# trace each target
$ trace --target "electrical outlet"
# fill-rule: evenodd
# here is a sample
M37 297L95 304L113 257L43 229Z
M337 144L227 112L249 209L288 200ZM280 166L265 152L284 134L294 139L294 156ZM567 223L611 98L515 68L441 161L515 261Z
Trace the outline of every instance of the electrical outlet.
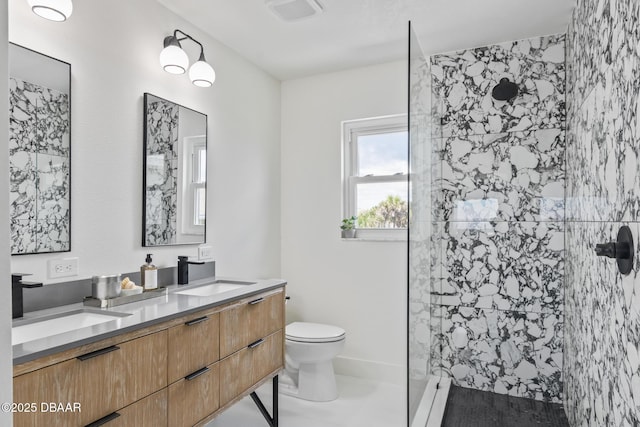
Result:
M211 260L213 257L213 250L211 246L205 245L203 246L199 246L198 249L198 260L200 261Z
M48 261L48 277L52 279L57 278L67 277L74 276L78 275L79 268L78 267L79 261L77 257L69 258L53 259Z

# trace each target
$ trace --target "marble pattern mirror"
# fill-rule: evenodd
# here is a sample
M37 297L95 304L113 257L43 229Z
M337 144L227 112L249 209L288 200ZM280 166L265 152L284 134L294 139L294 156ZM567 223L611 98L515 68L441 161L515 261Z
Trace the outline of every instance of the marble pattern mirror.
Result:
M207 116L203 114L145 92L144 99L143 229L142 246L154 246L205 243L207 155Z
M14 44L9 45L9 155L11 246L12 255L70 251L71 216L70 211L70 165L71 157L70 142L71 120L71 69L70 64Z

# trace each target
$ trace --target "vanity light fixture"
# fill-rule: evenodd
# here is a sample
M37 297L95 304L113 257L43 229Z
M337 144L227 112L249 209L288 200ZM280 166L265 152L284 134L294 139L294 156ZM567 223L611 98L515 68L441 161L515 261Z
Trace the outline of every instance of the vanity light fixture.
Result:
M200 87L211 87L215 79L215 70L205 61L204 50L202 44L187 34L180 30L176 29L172 35L165 37L164 42L164 48L160 54L160 63L164 70L172 74L184 74L189 66L189 59L186 53L182 48L180 42L188 39L200 46L200 55L198 61L193 64L189 69L189 77L193 84Z
M65 21L71 16L73 9L72 0L27 0L33 12L39 16L52 21L61 22Z

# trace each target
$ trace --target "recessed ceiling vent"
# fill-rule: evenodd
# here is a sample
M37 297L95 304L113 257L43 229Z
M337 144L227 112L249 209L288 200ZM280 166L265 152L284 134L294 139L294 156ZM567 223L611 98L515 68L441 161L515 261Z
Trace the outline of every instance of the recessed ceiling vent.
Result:
M314 16L314 15L322 13L323 9L321 4L316 0L265 0L266 4L273 13L279 18L288 22L295 21Z

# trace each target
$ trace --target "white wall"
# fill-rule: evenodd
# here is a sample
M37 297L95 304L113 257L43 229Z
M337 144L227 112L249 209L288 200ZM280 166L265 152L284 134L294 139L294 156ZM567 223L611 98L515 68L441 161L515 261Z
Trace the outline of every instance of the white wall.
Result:
M282 83L282 172L281 177L282 205L282 276L289 281L288 292L292 299L288 305L288 321L300 320L338 325L346 330L347 340L344 352L336 361L336 372L403 383L406 377L406 351L407 259L406 242L379 242L343 241L340 237L339 225L342 218L341 205L341 121L407 112L406 61L391 63L287 81Z
M280 276L280 189L280 82L178 17L153 0L75 1L73 16L65 23L48 22L34 15L24 0L9 0L9 40L70 63L72 68L72 252L63 254L12 256L12 270L36 274L30 279L54 282L46 277L46 260L74 255L80 258L80 277L137 270L148 252L154 253L154 263L160 267L176 265L178 255L197 256L197 246L141 248L143 93L149 92L208 115L209 135L209 168L207 242L213 246L219 274L224 275L262 278ZM164 37L178 27L204 44L206 57L216 70L217 80L211 89L193 87L187 76L172 76L161 69L158 59ZM199 53L193 43L185 42L183 46L193 62Z
M0 171L4 171L0 176L0 188L8 189L0 192L0 242L6 242L0 246L0 276L5 278L5 290L9 289L10 266L9 247L9 200L8 183L9 179L8 172L8 120L0 120L0 147ZM7 47L7 6L5 2L0 7L0 63L4 64L0 69L0 99L8 99L8 69L7 60L8 56ZM0 402L12 402L12 351L1 351L0 356ZM8 297L0 298L0 348L7 349L11 348L11 301ZM12 426L12 414L0 410L0 426ZM4 102L0 104L0 117L8 117L8 103Z

